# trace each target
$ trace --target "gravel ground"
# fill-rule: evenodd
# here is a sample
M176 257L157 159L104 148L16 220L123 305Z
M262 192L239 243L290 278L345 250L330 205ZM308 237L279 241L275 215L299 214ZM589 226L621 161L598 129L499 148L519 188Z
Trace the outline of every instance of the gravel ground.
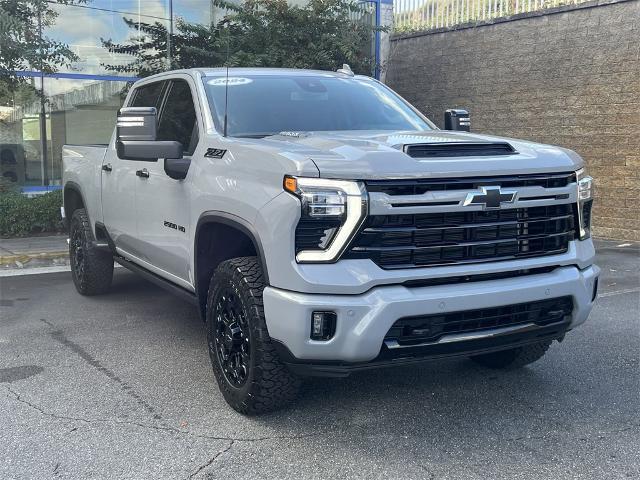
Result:
M257 418L245 418L228 408L215 386L209 362L203 326L193 308L123 269L117 269L113 290L106 296L87 298L76 294L68 272L0 278L0 478L38 479L55 478L279 478L528 479L555 478L638 478L640 474L640 292L640 250L637 245L618 247L619 242L599 242L599 264L603 269L601 296L588 322L554 346L540 362L516 372L486 371L467 360L443 361L411 367L368 372L343 379L315 379L307 381L298 403L290 409Z

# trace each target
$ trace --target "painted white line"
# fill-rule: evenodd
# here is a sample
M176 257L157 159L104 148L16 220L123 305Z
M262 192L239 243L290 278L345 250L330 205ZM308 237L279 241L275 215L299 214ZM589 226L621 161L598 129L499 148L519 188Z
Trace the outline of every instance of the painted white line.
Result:
M21 276L41 274L51 273L66 272L70 272L70 266L61 266L41 267L20 269L0 270L0 277L8 277Z
M598 293L598 297L606 297L613 296L630 293L638 293L640 292L640 288L631 288L633 289L628 289L610 292L607 292L599 294Z
M5 277L10 277L31 275L53 273L70 272L70 265L63 265L61 266L40 267L34 268L16 269L4 270L0 270L0 278ZM122 268L122 265L115 264L113 268Z

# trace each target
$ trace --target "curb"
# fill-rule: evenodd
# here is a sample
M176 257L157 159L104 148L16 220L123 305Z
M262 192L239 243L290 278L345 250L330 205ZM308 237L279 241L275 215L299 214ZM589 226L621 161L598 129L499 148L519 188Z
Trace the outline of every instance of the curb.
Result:
M0 256L0 267L7 267L16 265L20 266L28 263L33 260L47 260L68 259L69 251L57 251L55 252L49 252L25 254L16 255Z

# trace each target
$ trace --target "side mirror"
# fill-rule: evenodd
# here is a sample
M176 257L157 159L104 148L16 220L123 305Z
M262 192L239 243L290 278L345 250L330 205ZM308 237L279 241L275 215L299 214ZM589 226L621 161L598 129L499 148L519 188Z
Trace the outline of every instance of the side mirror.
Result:
M445 118L445 130L456 131L461 131L470 132L470 116L468 111L463 109L448 109L445 112L444 120Z
M165 173L171 178L176 180L180 180L185 179L190 166L191 160L190 158L165 158L164 167Z
M118 157L127 160L156 161L160 158L178 159L183 157L183 147L181 143L176 141L157 141L157 110L153 107L126 107L120 109L118 113L116 133L116 146Z

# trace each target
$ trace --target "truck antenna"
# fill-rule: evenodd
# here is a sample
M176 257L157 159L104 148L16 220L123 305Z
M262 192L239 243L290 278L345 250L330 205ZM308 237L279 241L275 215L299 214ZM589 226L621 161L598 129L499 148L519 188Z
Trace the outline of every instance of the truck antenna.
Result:
M225 89L225 104L223 126L223 136L227 138L227 124L228 98L229 76L229 68L230 46L230 37L229 20L225 19L223 22L224 26L227 31L226 59L225 64L226 68Z

